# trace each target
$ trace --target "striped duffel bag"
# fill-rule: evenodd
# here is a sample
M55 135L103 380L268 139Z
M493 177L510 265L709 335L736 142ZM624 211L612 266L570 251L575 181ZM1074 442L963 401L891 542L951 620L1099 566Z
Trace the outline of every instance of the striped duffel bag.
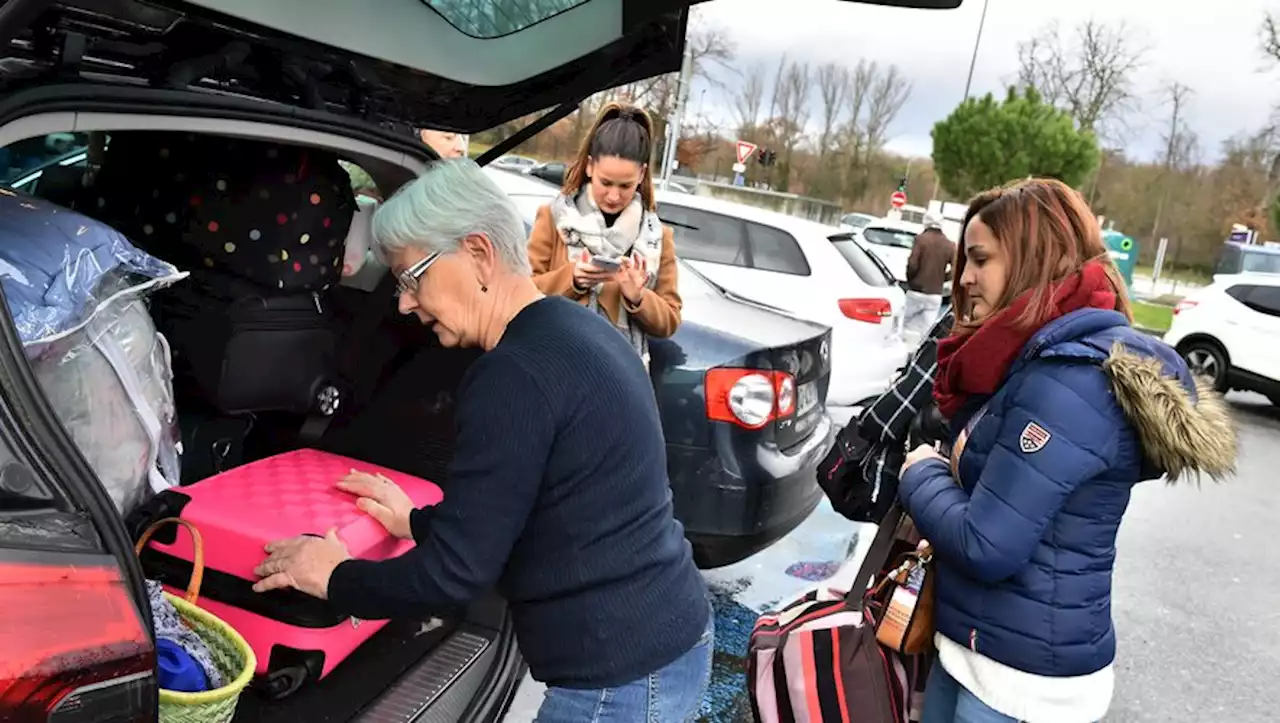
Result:
M877 641L875 619L863 600L872 580L888 573L888 567L902 552L914 549L914 542L900 537L901 530L911 527L901 507L895 503L883 520L848 592L819 587L759 617L750 636L747 661L747 681L754 717L758 723L905 723L918 722L931 653L907 656L886 648Z

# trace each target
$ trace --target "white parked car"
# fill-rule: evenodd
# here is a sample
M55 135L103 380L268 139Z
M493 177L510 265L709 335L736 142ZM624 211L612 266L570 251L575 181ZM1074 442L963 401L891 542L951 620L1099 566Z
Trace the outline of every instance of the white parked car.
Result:
M905 293L861 245L839 250L832 239L849 237L847 231L774 212L708 197L658 192L659 216L673 229L677 255L719 285L737 295L832 327L832 376L827 402L835 417L843 417L841 408L850 409L883 392L909 353L901 329Z
M890 270L898 281L905 282L908 262L916 236L924 230L924 225L888 219L877 219L856 232L856 239L880 258Z
M1209 377L1220 392L1235 389L1253 391L1263 394L1280 406L1280 274L1234 274L1217 276L1214 283L1193 293L1177 305L1173 322L1163 339L1180 352L1194 372Z
M881 219L873 215L864 213L855 212L843 215L839 221L840 229L850 231L858 231L870 224Z

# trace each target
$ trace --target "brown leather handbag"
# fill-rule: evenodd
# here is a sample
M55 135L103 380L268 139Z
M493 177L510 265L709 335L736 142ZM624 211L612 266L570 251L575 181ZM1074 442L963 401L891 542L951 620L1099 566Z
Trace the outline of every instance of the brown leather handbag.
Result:
M892 651L908 655L922 654L931 650L934 631L933 615L934 609L934 576L931 568L932 550L926 541L916 549L901 554L893 567L868 591L868 596L874 603L877 641ZM898 539L916 539L920 538L908 519L903 524L912 528L898 535Z
M910 520L905 515L895 538L902 540L919 541L917 549L901 554L892 569L879 580L868 593L869 600L877 612L875 616L877 640L884 646L896 652L913 655L931 651L934 632L934 581L932 548L927 541L923 541ZM950 463L953 478L959 485L959 461L971 432L987 411L985 404L973 416L952 445Z

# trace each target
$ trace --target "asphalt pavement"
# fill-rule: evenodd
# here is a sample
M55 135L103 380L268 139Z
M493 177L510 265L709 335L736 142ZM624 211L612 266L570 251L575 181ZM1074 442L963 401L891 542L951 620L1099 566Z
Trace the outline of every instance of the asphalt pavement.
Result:
M1280 411L1255 394L1229 395L1239 432L1240 452L1237 477L1221 484L1147 482L1137 488L1117 541L1118 561L1114 582L1113 611L1119 637L1116 694L1106 723L1199 723L1203 721L1270 723L1280 720L1280 545L1271 536L1280 518ZM815 584L838 586L850 577L875 528L849 523L823 503L805 523L773 547L740 564L705 573L717 611L717 634L713 681L702 711L702 720L714 723L748 722L743 664L748 634L757 614ZM531 721L541 698L541 687L527 680L507 721Z
M1280 411L1255 394L1229 395L1239 430L1240 450L1237 478L1220 485L1207 481L1200 486L1147 483L1137 488L1117 541L1118 561L1114 579L1113 612L1119 638L1116 696L1107 723L1230 721L1237 723L1273 723L1280 719L1280 558L1280 546L1272 536L1280 519Z

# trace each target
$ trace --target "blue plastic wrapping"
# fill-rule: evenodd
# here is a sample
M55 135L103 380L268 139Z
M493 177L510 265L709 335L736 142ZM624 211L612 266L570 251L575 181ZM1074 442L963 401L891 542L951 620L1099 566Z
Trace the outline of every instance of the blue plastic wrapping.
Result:
M146 305L146 295L186 277L175 267L140 250L110 226L47 202L0 188L0 279L8 306L31 366L58 418L122 514L127 514L155 493L179 482L180 444L172 386L171 357L166 340L155 328Z
M121 234L105 224L47 202L0 188L0 280L17 332L25 345L68 331L83 323L104 300L99 293L101 282L108 273L118 271L125 275L156 280L178 278L180 273L175 267L138 249Z

